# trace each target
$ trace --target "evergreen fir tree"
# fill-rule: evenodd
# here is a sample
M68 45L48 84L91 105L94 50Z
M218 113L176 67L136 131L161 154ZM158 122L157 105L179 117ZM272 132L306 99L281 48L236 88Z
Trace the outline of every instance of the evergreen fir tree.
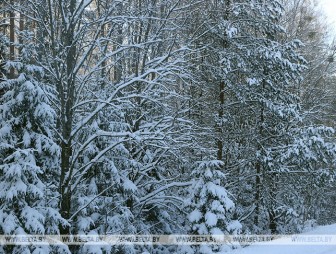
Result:
M188 202L188 206L191 210L188 218L191 224L191 229L189 233L199 235L211 235L215 238L219 236L223 236L227 234L235 234L239 233L241 226L239 222L233 219L233 215L234 205L233 201L229 198L229 194L225 188L225 183L226 179L223 170L223 163L220 161L202 161L197 166L193 173L194 182L191 188L190 199ZM196 253L202 253L206 254L223 252L229 246L213 245L204 245L196 248Z
M43 89L44 84L37 80L44 76L40 68L33 65L31 57L35 54L33 45L29 43L30 34L26 33L27 45L20 45L20 62L8 62L5 66L15 68L17 75L13 80L5 78L0 84L0 88L5 91L1 98L0 119L0 186L1 190L0 197L0 233L12 235L39 234L58 234L58 223L65 223L56 209L57 192L52 185L53 177L57 175L59 156L59 148L53 140L53 133L55 113L49 104L48 93ZM53 249L48 246L9 246L4 248L13 253L48 253ZM66 250L59 246L58 251Z

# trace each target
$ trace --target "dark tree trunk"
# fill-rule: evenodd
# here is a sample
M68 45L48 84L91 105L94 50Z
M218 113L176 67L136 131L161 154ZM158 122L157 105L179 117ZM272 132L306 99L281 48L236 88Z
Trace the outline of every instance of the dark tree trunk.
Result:
M223 110L224 104L224 82L220 82L220 97L219 95L220 106L218 114L219 118L218 128L218 132L217 149L217 160L222 160L223 158L223 149L222 132L222 123L221 125L222 118L224 114Z
M10 60L13 61L15 60L15 48L14 44L15 40L15 14L13 10L12 9L9 13L10 21ZM15 71L14 68L10 68L9 74L9 78L13 79L15 75ZM11 6L15 5L14 4L14 0L11 0L10 3Z

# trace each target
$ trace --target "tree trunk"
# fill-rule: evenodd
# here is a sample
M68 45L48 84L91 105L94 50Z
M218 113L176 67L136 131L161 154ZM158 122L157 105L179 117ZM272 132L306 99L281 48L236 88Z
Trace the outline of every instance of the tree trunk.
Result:
M76 63L77 48L74 42L74 32L75 24L64 24L62 31L61 39L65 49L68 49L65 61L66 63L66 80L59 82L59 90L61 105L61 113L60 117L61 119L62 137L63 139L61 143L61 170L60 189L61 195L60 208L60 212L64 219L69 219L71 215L71 180L72 174L70 167L71 164L72 148L71 136L73 120L73 107L75 95L75 75L74 70ZM75 14L76 0L71 0L69 7L69 17ZM65 227L60 228L62 234L69 234L71 228Z
M220 102L220 106L218 114L219 119L218 128L217 153L217 160L222 160L223 158L223 150L222 131L222 118L224 114L223 110L224 104L224 82L220 82L220 87L219 85L220 90L220 94L219 98Z
M10 20L10 60L13 61L15 60L15 48L14 44L15 40L15 14L13 10L10 10L9 14ZM15 71L14 68L10 68L9 74L9 78L12 79L13 79L15 75ZM15 5L14 4L14 0L11 0L10 3L11 6Z

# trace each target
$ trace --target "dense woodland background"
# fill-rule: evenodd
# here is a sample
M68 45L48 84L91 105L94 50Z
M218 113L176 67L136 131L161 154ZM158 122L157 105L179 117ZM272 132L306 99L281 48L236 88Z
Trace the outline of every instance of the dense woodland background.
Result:
M1 50L0 117L0 234L268 234L301 232L307 225L335 223L336 196L335 173L336 144L334 131L336 104L335 51L328 25L313 0L308 0L49 0L1 0L0 5L0 46ZM0 253L216 253L228 250L231 246L71 246L0 246Z

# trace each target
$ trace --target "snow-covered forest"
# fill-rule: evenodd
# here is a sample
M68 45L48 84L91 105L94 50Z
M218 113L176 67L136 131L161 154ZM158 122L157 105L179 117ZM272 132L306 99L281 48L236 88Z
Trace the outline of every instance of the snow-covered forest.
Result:
M298 233L309 224L329 224L335 222L336 194L335 172L336 142L334 130L336 108L335 67L334 58L336 49L330 41L329 29L313 0L31 0L0 0L0 235L31 234L57 235L160 234L192 234L207 235L230 234L275 234ZM144 253L222 253L229 246L166 246L162 245L70 246L65 245L35 246L0 246L0 253L117 253L121 254Z

